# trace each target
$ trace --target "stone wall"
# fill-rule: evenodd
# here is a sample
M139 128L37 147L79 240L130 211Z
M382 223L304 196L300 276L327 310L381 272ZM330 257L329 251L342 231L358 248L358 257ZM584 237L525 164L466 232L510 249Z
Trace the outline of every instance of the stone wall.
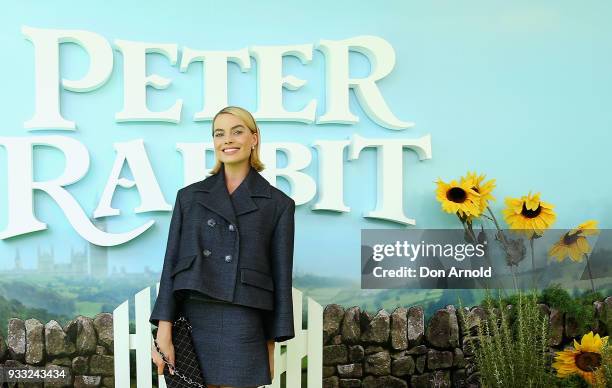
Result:
M374 315L355 306L347 309L335 304L326 305L324 312L323 388L376 387L479 387L479 377L473 361L473 355L464 336L463 323L456 308L451 305L436 311L426 324L422 307L417 306L408 308L398 307L390 314L382 308ZM545 305L539 305L549 317L551 327L550 354L571 344L570 339L584 334L579 331L578 322ZM612 334L612 296L592 304L597 318L593 330L603 335ZM469 331L474 334L481 319L486 317L485 310L480 307L466 309Z
M439 310L426 322L422 307L398 307L390 314L382 308L374 315L355 306L347 309L332 303L324 308L323 357L323 384L324 388L349 387L478 387L478 374L472 362L473 355L463 335L463 324L455 307L451 305ZM63 327L53 319L44 325L36 319L23 320L15 318L8 321L8 337L6 341L0 334L0 367L46 367L69 371L71 378L65 385L44 383L44 387L113 387L113 318L111 313L101 313L92 318L78 316ZM541 304L551 323L551 351L561 349L570 344L570 339L581 335L578 322L553 309ZM593 330L603 335L612 334L612 296L593 304L597 319ZM479 321L487 315L481 307L466 309L469 328L472 334ZM9 387L43 387L43 383L8 384Z
M100 313L93 318L78 316L63 327L57 321L52 320L43 325L40 321L33 319L24 320L16 318L9 319L6 343L0 334L0 361L6 368L13 367L42 368L57 369L71 377L63 384L59 383L55 384L44 383L44 387L114 387L113 338L113 318L111 313ZM16 383L8 384L9 387L43 387L43 382L38 383Z

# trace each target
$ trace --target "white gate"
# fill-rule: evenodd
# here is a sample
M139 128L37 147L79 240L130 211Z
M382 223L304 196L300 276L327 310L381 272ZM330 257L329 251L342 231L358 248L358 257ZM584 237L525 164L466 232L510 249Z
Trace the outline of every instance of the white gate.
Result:
M308 356L307 369L307 388L322 388L323 307L308 296L307 330L302 329L303 296L301 291L292 288L293 302L295 337L287 341L276 343L274 359L274 377L271 385L266 387L277 388L281 387L280 375L286 371L286 388L301 388L301 361L304 356ZM125 301L113 311L115 387L130 387L130 350L134 349L136 353L136 388L152 388L152 376L151 345L153 340L152 331L152 326L149 321L151 311L150 286L135 294L135 333L129 333L129 301ZM158 388L167 388L163 376L159 376ZM286 347L286 351L281 356L281 347ZM156 285L156 296L159 291L159 283Z

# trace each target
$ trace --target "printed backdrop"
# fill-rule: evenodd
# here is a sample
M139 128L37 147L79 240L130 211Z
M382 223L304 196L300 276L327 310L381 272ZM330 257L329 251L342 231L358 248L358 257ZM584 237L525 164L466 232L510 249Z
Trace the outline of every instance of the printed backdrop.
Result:
M362 229L459 227L456 218L442 212L435 198L435 180L453 180L471 169L497 180L493 210L500 211L506 196L520 197L530 191L541 192L543 200L554 204L558 217L554 228L570 228L587 219L597 219L601 229L612 228L611 181L604 174L611 157L612 43L609 2L592 2L587 6L573 2L477 1L467 5L449 1L422 2L391 1L383 3L315 0L306 2L127 2L26 1L4 5L0 17L1 71L2 76L0 146L0 234L8 228L10 169L21 176L29 164L9 162L5 139L58 135L79 141L89 153L89 167L83 177L65 188L99 229L115 233L129 231L153 220L153 226L128 242L112 246L91 245L67 220L66 212L45 191L33 191L33 214L48 228L0 239L1 295L22 301L26 306L43 307L38 301L44 293L54 313L110 311L131 292L159 281L171 213L170 209L138 212L142 188L118 186L112 195L112 206L119 214L93 219L117 158L116 144L141 139L164 201L172 207L177 190L185 184L185 161L177 143L210 143L210 120L195 121L192 117L204 107L202 62L194 62L181 72L181 57L187 48L202 50L251 50L250 69L243 69L235 62L227 64L228 102L257 112L262 86L255 47L307 45L311 59L287 55L282 60L282 74L303 80L300 87L284 88L281 101L286 111L300 111L315 101L315 120L259 120L263 143L303 145L311 159L300 159L313 188L279 175L275 185L290 195L302 194L296 212L295 283L328 301L347 302L344 291L359 287ZM99 35L113 47L113 68L106 83L86 93L60 89L61 116L76 123L76 130L28 129L24 125L35 114L35 49L23 32L24 28L85 31ZM357 123L321 123L330 103L331 68L320 45L369 35L388 43L395 57L394 67L376 83L384 104L398 121L415 124L401 129L380 125L361 97L351 89L348 94L349 107ZM115 117L124 107L125 59L116 41L177 44L179 53L175 64L161 54L147 54L146 72L172 80L166 89L147 88L146 104L151 111L165 111L182 98L182 110L179 122L145 121L119 122ZM431 153L424 156L406 147L399 162L383 166L380 149L365 146L353 160L348 145L339 159L329 161L334 175L342 170L344 209L321 209L316 206L326 188L321 179L320 141L354 141L359 138L398 140L428 139ZM69 163L56 147L35 146L31 160L34 180L43 182L60 176ZM82 79L95 59L75 43L62 43L59 50L59 75L68 80ZM395 220L369 216L385 198L379 189L383 172L397 184L390 198L401 189L402 209L396 209ZM350 52L348 70L351 78L362 79L385 63L372 63L366 52ZM99 280L95 290L69 283L92 278ZM276 164L281 169L293 161L278 149ZM128 289L104 286L112 280L125 279ZM200 171L213 166L213 153L208 151ZM135 178L127 162L121 169L121 178ZM64 273L63 284L44 280ZM414 225L396 221L402 217L415 220Z

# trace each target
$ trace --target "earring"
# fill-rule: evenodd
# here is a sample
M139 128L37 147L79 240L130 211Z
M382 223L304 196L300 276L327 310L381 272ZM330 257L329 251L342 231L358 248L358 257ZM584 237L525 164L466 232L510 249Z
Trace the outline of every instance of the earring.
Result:
M255 146L253 144L252 148L254 151Z

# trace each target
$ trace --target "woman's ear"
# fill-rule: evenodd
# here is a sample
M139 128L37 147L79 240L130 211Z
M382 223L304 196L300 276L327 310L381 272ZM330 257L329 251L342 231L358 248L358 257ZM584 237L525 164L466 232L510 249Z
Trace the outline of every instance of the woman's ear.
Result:
M258 135L255 133L253 133L253 140L254 142L251 148L253 149L257 146L258 142Z

